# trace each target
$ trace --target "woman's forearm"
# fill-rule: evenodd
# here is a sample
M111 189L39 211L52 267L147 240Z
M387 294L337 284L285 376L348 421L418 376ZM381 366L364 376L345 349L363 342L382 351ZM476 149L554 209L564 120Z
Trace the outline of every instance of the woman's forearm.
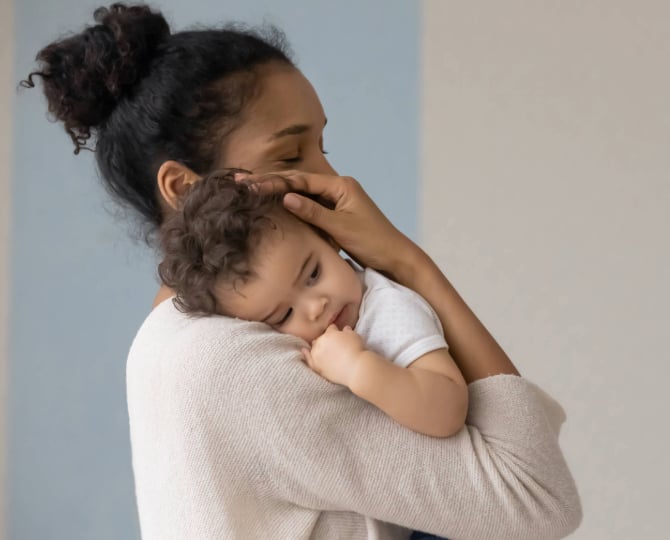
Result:
M393 279L415 291L426 299L437 313L443 327L446 340L452 355L468 383L496 374L506 374L519 375L518 371L507 355L461 297L431 258L417 246L412 244L402 255L395 264L392 274Z

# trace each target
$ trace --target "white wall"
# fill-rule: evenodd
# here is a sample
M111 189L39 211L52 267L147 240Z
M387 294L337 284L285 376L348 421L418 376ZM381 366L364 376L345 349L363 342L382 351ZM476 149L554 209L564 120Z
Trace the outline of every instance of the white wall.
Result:
M13 1L3 0L0 4L0 539L5 538L5 528L6 442L6 395L7 337L7 313L9 289L8 270L9 210L11 159L11 107L13 91Z
M558 398L569 414L561 439L582 495L585 517L574 538L593 540L616 538L667 538L667 492L669 483L668 358L670 252L668 236L670 221L670 4L664 1L458 2L423 1L423 63L421 232L424 244L525 374Z

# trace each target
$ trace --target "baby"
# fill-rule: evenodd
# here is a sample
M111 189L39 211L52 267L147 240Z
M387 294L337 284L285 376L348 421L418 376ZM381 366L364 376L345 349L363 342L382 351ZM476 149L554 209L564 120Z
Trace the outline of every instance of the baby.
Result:
M438 317L422 297L371 269L360 270L339 255L339 248L325 233L301 221L283 208L280 193L261 194L249 183L235 181L231 172L211 175L194 183L179 209L162 227L161 237L164 259L158 267L161 280L176 292L175 305L183 311L199 315L219 314L267 324L278 331L302 338L309 346L302 351L308 365L327 380L346 386L355 394L378 407L398 422L415 431L435 437L448 437L463 428L467 409L467 385L449 353Z

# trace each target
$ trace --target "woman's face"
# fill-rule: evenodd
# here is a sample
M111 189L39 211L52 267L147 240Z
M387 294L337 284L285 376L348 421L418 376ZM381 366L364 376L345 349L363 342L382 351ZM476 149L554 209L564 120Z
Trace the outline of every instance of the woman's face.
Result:
M278 64L270 64L259 69L258 92L255 98L246 105L238 126L227 138L221 151L222 161L218 165L222 168L242 168L257 174L292 169L325 174L336 174L324 154L323 141L323 132L326 122L326 117L318 97L312 86L299 70L289 66Z

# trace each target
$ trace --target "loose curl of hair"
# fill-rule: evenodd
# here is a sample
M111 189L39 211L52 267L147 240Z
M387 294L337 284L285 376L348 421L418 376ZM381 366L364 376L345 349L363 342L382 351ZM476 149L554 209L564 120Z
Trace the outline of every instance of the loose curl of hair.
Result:
M252 29L239 25L172 33L163 15L147 6L116 3L108 7L98 8L94 14L95 23L79 33L53 42L37 53L38 68L19 84L32 89L40 78L50 113L63 124L74 144L76 153L85 148L94 149L97 163L107 189L118 202L135 210L144 222L149 233L158 228L164 219L156 186L157 171L165 160L177 160L201 176L210 172L224 159L221 153L226 136L235 128L245 104L257 91L257 68L272 62L294 67L284 35L277 28Z
M217 285L224 283L235 284L237 280L246 280L254 275L252 267L256 250L266 231L278 227L270 214L281 210L281 193L260 194L250 183L235 181L233 169L209 175L194 183L183 200L180 208L167 218L160 231L160 241L164 257L158 268L160 279L177 293L173 301L180 311L198 315L225 314L225 310L217 300Z

